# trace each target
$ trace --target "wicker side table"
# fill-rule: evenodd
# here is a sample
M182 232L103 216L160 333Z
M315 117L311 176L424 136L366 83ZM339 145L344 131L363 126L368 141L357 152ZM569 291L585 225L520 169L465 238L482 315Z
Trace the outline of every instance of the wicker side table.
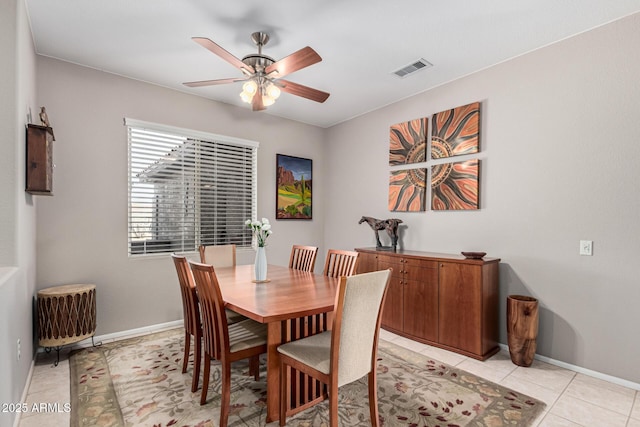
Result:
M92 284L74 284L52 287L40 290L37 294L38 332L39 344L49 351L54 347L58 354L55 364L57 366L59 359L59 350L64 345L75 343L91 337L92 343L96 328L96 286Z

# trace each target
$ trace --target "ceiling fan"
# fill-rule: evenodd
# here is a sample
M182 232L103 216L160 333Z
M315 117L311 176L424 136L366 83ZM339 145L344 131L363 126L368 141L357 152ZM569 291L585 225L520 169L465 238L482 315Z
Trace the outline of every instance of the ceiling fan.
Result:
M329 97L329 93L283 79L282 78L294 72L319 62L323 59L314 50L307 46L277 61L266 55L262 54L262 48L269 40L269 35L263 32L255 32L250 36L258 48L258 53L247 55L240 60L210 39L201 37L192 37L194 41L239 69L246 76L242 77L190 82L182 83L190 87L197 87L232 83L244 81L243 91L240 95L244 102L251 103L253 111L264 110L268 106L273 104L282 91L322 103Z

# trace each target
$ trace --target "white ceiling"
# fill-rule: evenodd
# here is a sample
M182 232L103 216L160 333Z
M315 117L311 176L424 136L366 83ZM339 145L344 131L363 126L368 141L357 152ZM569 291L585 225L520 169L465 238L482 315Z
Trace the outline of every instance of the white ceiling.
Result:
M240 99L241 83L189 89L181 82L236 77L241 77L240 71L191 40L193 36L209 38L239 58L257 51L250 38L253 31L267 31L272 39L262 52L278 60L303 47L312 46L324 61L287 76L288 80L332 93L324 104L283 93L275 104L259 114L271 114L323 127L328 127L522 54L639 11L640 0L287 0L265 1L241 0L26 0L37 53L250 109ZM396 77L392 72L419 59L423 58L435 65L403 79Z

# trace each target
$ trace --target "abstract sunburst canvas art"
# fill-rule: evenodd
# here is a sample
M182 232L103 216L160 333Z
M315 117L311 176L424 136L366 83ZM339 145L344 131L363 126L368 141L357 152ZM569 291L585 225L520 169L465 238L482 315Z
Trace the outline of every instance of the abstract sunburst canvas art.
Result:
M428 121L426 117L392 125L390 128L390 137L389 160L389 165L398 165L424 162L426 154L426 141Z
M479 209L479 184L479 159L475 159L459 162L445 163L432 166L431 197L431 204L432 210L475 210Z
M479 139L480 107L480 102L476 102L470 104L434 114L432 118L431 158L436 159L474 153L478 153Z
M390 175L389 188L389 201L388 206L390 211L405 211L409 212L424 211L425 207L426 181L426 168L416 168L414 169L392 171Z

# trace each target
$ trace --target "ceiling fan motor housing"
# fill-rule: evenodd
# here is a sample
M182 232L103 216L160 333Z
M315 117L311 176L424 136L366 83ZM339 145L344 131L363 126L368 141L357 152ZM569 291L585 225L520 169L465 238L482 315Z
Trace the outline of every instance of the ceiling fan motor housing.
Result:
M267 44L270 38L268 34L264 32L254 32L251 36L252 41L257 45L258 49L258 54L250 54L243 57L242 62L252 67L259 73L260 73L267 67L276 61L272 58L262 54L262 47Z
M275 60L268 56L264 55L257 53L259 54L249 54L242 58L242 62L254 68L257 72L261 72L267 67L275 62Z

